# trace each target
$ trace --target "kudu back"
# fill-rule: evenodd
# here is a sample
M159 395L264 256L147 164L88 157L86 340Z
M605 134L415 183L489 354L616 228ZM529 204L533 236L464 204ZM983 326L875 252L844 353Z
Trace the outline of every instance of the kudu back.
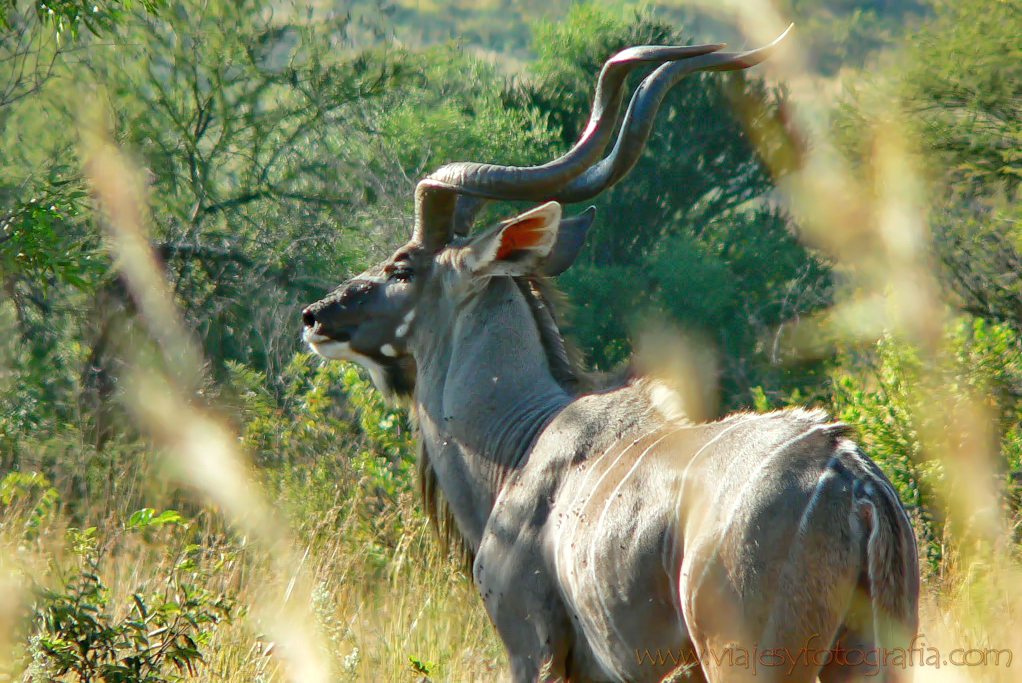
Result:
M651 378L635 375L610 388L586 393L558 328L548 280L573 263L594 212L564 219L560 204L590 199L625 175L639 156L663 95L684 76L697 71L742 69L762 61L774 45L739 55L708 46L630 48L609 59L600 74L589 126L570 152L542 166L523 168L467 163L446 165L417 184L413 237L387 260L352 279L303 311L305 339L319 355L361 363L384 394L407 398L417 416L421 439L420 474L426 507L471 553L475 582L507 650L513 681L824 681L894 681L909 677L890 651L905 647L917 629L918 567L914 532L894 490L879 468L849 439L847 426L830 422L822 412L797 409L763 414L737 414L712 423L690 423L662 401L666 387ZM489 199L545 202L532 210L472 235L473 218ZM659 66L636 88L613 149L607 156L629 71L644 63Z

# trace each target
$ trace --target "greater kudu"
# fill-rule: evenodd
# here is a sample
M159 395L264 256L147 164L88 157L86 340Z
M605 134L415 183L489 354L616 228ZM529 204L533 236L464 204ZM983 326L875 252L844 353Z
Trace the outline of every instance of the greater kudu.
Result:
M521 168L465 163L447 165L418 183L412 239L391 256L304 310L304 339L325 358L352 360L367 367L378 389L410 398L421 433L421 489L433 518L450 529L472 555L474 579L508 652L513 681L785 680L807 681L893 680L906 672L885 664L882 648L903 647L917 627L918 569L914 532L890 482L847 436L848 428L813 410L734 415L712 423L692 423L661 399L670 392L653 378L634 376L603 390L584 393L549 306L547 278L568 268L581 246L593 212L562 220L561 204L592 197L624 176L640 154L662 96L681 78L696 71L742 69L762 61L770 47L741 54L720 52L721 45L629 48L610 59L601 71L589 126L569 153L540 167ZM470 225L482 202L493 199L546 201L540 206L470 237ZM600 160L613 134L627 73L640 64L660 65L636 89L612 153Z

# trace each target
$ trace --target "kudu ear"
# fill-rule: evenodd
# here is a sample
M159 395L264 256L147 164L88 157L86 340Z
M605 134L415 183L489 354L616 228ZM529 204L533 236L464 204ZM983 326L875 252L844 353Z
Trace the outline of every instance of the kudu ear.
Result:
M550 253L544 260L538 269L539 274L550 276L560 275L572 265L577 257L585 241L586 235L595 218L596 210L595 206L590 206L583 212L570 218L565 218L560 221L556 241Z
M559 203L551 201L503 222L480 234L468 244L469 252L467 262L470 269L474 274L482 276L517 276L534 272L551 254L557 241L558 228L561 222L561 207Z

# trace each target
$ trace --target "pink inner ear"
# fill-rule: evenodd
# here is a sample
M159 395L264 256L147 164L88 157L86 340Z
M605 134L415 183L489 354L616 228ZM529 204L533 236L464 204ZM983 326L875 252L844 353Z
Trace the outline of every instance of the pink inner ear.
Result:
M501 235L501 241L496 256L498 260L505 258L515 251L532 247L539 243L543 237L546 220L542 217L534 217L519 221L505 228Z

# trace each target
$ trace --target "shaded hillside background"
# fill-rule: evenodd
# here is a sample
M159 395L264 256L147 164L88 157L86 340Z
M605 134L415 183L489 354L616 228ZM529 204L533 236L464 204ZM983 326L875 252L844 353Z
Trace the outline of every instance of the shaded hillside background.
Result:
M684 3L414 2L291 5L255 2L89 3L70 0L51 5L3 5L0 56L0 680L491 680L505 670L502 650L461 566L438 550L414 496L414 447L404 413L383 405L355 368L311 358L298 342L299 310L408 239L415 179L450 160L542 163L568 148L585 124L596 72L610 54L630 44L726 40L740 47L770 40L752 29L796 19L799 54L744 76L699 76L682 83L665 101L652 140L630 177L598 200L598 220L579 262L558 281L574 304L564 320L594 369L609 370L626 361L649 320L683 330L719 412L810 403L850 422L899 490L917 525L926 594L924 630L949 647L1016 647L1019 620L1018 568L1022 467L1022 205L1020 197L1022 11L1011 2L792 1L737 19ZM951 680L1011 680L1011 668L995 665L944 670ZM491 220L521 207L493 207Z

